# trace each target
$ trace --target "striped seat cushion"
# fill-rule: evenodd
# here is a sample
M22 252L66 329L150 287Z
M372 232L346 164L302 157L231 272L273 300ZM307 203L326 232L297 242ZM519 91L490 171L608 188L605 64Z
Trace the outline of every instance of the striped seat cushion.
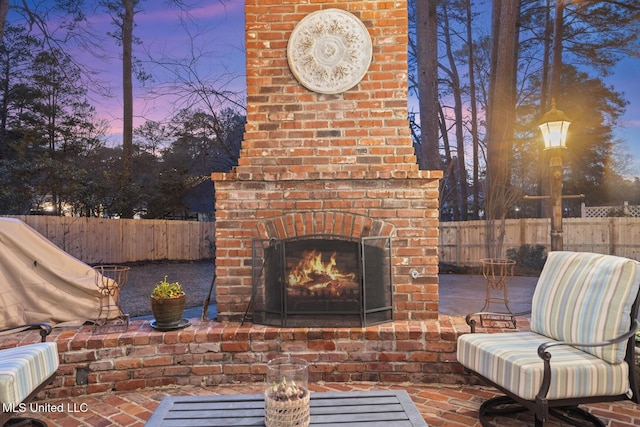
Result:
M0 402L7 407L21 403L33 391L57 370L59 365L57 346L53 341L0 350Z
M631 308L638 292L640 277L637 273L637 262L626 258L592 253L550 252L537 284L532 301L531 331L558 340L571 342L592 343L610 340L629 331L631 324ZM627 341L604 347L582 347L581 349L611 363L620 363L624 358Z
M543 361L537 355L538 345L552 341L544 336L531 332L471 334L462 335L458 340L457 358L460 363L513 393L527 400L534 400L542 382L543 372ZM627 363L611 364L601 359L570 346L551 347L551 385L547 396L549 400L590 396L605 396L625 394L630 390L628 375L629 371Z

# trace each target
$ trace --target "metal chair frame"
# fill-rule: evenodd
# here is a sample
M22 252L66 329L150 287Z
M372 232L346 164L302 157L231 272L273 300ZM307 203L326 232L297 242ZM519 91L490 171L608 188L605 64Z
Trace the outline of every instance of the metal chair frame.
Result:
M635 354L635 338L638 327L638 311L640 300L640 291L636 296L630 315L632 320L630 330L624 334L614 339L602 342L586 344L582 343L558 341L550 338L548 343L538 346L537 353L544 363L544 371L541 386L534 401L524 399L488 379L476 372L470 371L506 395L486 400L481 406L479 412L479 419L483 427L492 427L495 425L487 420L487 416L506 415L526 411L530 411L534 414L536 427L542 427L552 416L576 427L582 427L589 425L604 427L604 423L594 415L585 410L578 407L578 405L591 403L630 400L636 403L640 403L638 384L636 377ZM602 347L627 340L627 346L624 360L629 365L629 382L632 393L632 397L626 394L610 396L593 396L565 399L550 400L546 398L551 382L551 365L553 361L552 356L548 350L555 346ZM470 327L472 334L476 332L477 319L484 315L490 315L496 313L484 312L468 314L465 320ZM520 317L530 313L513 314Z

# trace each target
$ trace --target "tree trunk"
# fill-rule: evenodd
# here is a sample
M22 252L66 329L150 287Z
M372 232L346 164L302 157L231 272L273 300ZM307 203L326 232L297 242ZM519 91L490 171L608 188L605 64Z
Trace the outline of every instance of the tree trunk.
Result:
M510 168L515 119L516 68L518 31L517 22L520 6L520 0L494 0L492 23L492 50L489 103L488 113L487 144L487 184L485 188L485 207L489 221L499 220L504 221L514 200L510 183ZM496 236L492 236L495 224L491 224L487 233L489 256L500 257L502 248L501 232Z
M546 0L545 13L545 27L543 45L543 55L541 89L540 102L540 118L550 108L550 66L550 57L552 38L552 23L550 9L551 11L551 0ZM543 192L544 187L544 163L539 163L536 169L537 173L537 181L538 195L543 196L547 194ZM543 199L536 206L536 216L541 218L546 205ZM542 159L544 157L541 143L537 158Z
M5 151L8 146L7 142L5 139L7 131L8 110L10 89L10 66L7 66L4 70L4 74L0 83L1 88L0 93L1 97L0 106L0 159L3 159Z
M497 56L492 59L491 81L492 85L489 102L489 118L490 126L487 130L487 141L489 186L487 190L497 196L496 203L490 213L493 218L501 217L505 213L501 195L508 186L510 169L509 165L515 119L515 97L517 32L516 23L520 2L511 0L494 0L494 4L499 4L497 9L498 17L497 29L494 27L492 52Z
M132 168L133 136L133 81L132 57L134 8L136 0L122 0L122 4L124 8L122 27L122 54L123 104L123 186L127 186L131 182ZM129 218L133 217L133 207L130 203L126 203L127 207L126 212L122 212L125 218Z
M452 217L454 221L460 221L460 214L457 203L453 203L458 199L458 188L456 184L458 180L456 176L456 170L452 156L448 135L448 130L446 126L446 121L443 109L440 105L438 111L439 117L439 122L440 132L442 136L443 142L445 162L444 167L444 176L442 181L440 195L441 205L441 209L445 209L446 205L450 205L452 210ZM448 200L452 202L449 203L443 203Z
M0 0L0 42L2 39L5 25L9 7L9 0Z
M468 220L468 209L467 204L468 200L467 183L467 177L465 159L464 134L463 129L462 99L459 74L457 68L451 45L449 19L446 5L443 10L443 25L446 53L449 65L448 73L451 80L451 87L454 100L454 108L456 144L457 150L456 162L457 176L456 184L458 197L457 203L460 214L460 219L464 221Z
M542 69L540 103L540 115L544 114L548 109L550 105L549 99L550 87L549 79L550 71L550 57L552 38L552 25L550 9L551 9L551 0L546 0L545 11L545 27L543 39L543 48Z
M555 0L555 13L553 25L553 44L551 70L550 83L550 98L557 100L559 95L560 80L562 69L562 41L564 30L564 22L563 18L564 12L564 0Z
M465 0L466 16L466 25L468 49L468 72L470 97L471 127L473 162L473 174L472 179L473 195L472 214L474 220L479 218L480 202L479 161L479 146L478 123L475 75L475 69L474 46L472 34L472 25L471 0Z
M436 0L416 0L417 69L418 73L418 93L420 109L421 143L422 151L420 169L426 169L433 170L441 168L440 162L438 128L438 88L437 31Z

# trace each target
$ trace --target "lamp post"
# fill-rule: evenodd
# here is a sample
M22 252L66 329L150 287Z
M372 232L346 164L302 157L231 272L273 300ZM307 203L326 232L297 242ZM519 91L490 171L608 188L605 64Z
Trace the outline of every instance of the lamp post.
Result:
M550 197L552 209L551 216L551 251L560 251L563 249L562 210L562 150L566 148L567 131L571 122L564 112L556 109L555 100L552 100L552 105L551 110L544 114L541 120L539 127L542 133L545 147L545 151L549 150L550 156L549 164L550 168Z

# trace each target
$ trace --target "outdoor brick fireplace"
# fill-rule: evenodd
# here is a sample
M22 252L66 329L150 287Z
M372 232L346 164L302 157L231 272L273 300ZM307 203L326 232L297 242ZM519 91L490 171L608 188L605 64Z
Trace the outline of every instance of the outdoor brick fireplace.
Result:
M178 330L158 331L146 320L133 320L125 332L95 333L93 326L55 328L49 340L57 343L61 361L56 380L46 389L47 397L67 398L87 394L177 385L208 386L265 381L266 361L284 353L309 361L309 381L456 384L468 378L455 356L457 336L469 331L463 317L438 315L438 187L441 171L418 171L407 123L407 1L245 0L248 106L246 131L238 167L231 172L212 174L216 193L216 298L219 321L190 319L191 326ZM340 7L358 17L371 38L372 61L356 85L334 94L314 92L301 85L287 63L287 43L296 24L315 11ZM37 331L24 331L21 337L0 336L0 348L38 341ZM328 37L326 64L331 54L342 47L339 38ZM320 262L324 267L300 273L307 261ZM247 311L267 326L241 321ZM295 286L287 290L290 275ZM526 318L517 322L527 328ZM262 270L273 259L276 263Z
M229 173L213 173L216 201L216 251L218 319L222 321L241 320L247 312L255 309L258 316L267 317L266 300L283 301L272 293L291 292L268 288L274 270L259 279L260 288L256 289L256 269L262 268L265 256L285 244L290 258L277 268L290 269L312 252L311 242L320 245L321 258L326 264L334 251L362 253L363 241L378 248L377 271L362 269L363 259L358 256L335 262L343 271L343 279L314 284L329 287L323 298L333 295L340 311L350 312L355 300L365 312L368 307L359 287L367 275L379 283L372 322L438 319L438 186L442 171L420 171L417 166L407 120L407 10L405 1L352 1L300 2L247 0L245 4L247 67L247 123L238 166ZM363 77L350 89L336 93L321 93L307 89L292 72L287 54L288 41L298 23L314 12L335 8L347 11L362 22L371 39L372 59ZM290 315L306 305L312 293L296 288L287 305ZM335 46L330 44L324 52L328 55ZM302 321L302 326L319 326ZM278 326L297 326L289 322Z

